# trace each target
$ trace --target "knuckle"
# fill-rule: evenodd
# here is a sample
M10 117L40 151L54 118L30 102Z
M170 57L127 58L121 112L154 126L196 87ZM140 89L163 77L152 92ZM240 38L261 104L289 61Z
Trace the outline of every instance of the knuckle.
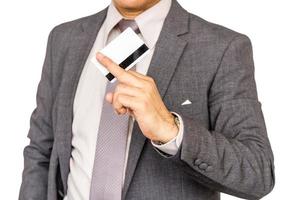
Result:
M153 86L152 88L152 83L150 82L146 82L144 86L147 91L148 91L152 90Z
M123 98L123 95L118 95L117 103L118 101L118 103L122 102Z
M151 83L155 83L154 79L152 77L148 76L148 81Z

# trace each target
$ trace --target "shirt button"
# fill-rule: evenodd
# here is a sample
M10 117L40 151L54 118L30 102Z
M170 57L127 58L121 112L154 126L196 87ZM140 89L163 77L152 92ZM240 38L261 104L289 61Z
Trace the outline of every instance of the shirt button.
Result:
M196 159L194 162L195 165L198 166L200 165L202 161L200 159Z

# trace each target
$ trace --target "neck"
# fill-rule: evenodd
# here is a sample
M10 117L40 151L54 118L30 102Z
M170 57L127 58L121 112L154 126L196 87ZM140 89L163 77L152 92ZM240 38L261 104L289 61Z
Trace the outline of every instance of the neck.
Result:
M140 7L133 8L129 7L125 7L118 4L117 1L113 1L113 2L115 6L122 16L126 19L133 19L142 13L146 10L153 6L161 0L153 0L152 2L147 4Z

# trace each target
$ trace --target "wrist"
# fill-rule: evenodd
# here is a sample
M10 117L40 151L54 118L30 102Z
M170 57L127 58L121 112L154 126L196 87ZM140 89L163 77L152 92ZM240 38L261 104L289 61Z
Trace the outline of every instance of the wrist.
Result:
M168 116L162 125L161 127L162 127L159 132L159 136L157 140L154 141L157 143L163 144L166 143L170 141L178 135L179 129L178 125L175 121L175 116L171 113L170 112Z

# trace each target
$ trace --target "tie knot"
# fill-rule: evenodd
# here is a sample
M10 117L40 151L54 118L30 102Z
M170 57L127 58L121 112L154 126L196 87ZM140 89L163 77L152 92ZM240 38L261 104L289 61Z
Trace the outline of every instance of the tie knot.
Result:
M134 21L136 20L122 19L117 25L117 26L120 30L122 32L129 27L133 29L134 32L138 34L139 33L140 33L139 27L138 26L136 22Z

